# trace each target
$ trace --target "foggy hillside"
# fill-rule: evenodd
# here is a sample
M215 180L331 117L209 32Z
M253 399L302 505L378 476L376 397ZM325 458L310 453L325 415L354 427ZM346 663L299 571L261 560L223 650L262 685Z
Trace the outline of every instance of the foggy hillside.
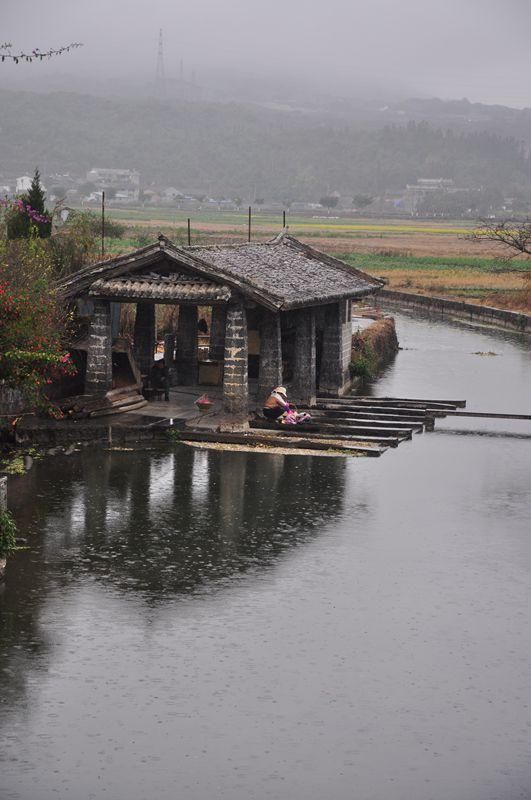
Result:
M285 112L246 104L148 100L114 100L72 93L42 94L0 91L0 174L6 177L29 173L38 165L43 174L68 172L80 176L93 166L138 169L145 186L153 182L216 195L316 200L325 193L338 192L348 195L358 192L376 193L397 190L421 177L446 177L463 187L491 187L507 192L528 192L531 188L531 164L519 140L497 136L487 131L457 124L455 131L405 120L396 107L385 111L378 122L349 124L333 115L314 115L299 111Z

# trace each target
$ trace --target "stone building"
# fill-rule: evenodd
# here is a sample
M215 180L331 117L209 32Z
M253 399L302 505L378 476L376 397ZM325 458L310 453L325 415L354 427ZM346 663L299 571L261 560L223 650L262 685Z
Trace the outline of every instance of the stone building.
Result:
M351 300L380 290L382 282L302 243L284 232L270 242L229 245L179 247L161 235L155 243L126 255L92 265L70 276L59 288L66 301L91 301L92 313L87 346L86 393L104 393L112 389L112 310L118 303L137 303L133 349L140 371L146 375L153 362L155 347L155 304L177 304L179 308L178 326L174 334L166 337L166 356L181 385L199 385L206 365L209 369L209 381L222 383L224 411L229 414L246 416L249 406L249 382L260 403L274 386L285 384L293 401L310 403L316 394L338 396L350 386L349 366L351 353ZM208 357L201 359L198 352L198 308L210 308Z

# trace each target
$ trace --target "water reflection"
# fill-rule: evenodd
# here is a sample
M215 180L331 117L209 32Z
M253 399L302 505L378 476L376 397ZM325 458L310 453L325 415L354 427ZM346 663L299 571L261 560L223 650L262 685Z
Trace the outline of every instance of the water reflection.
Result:
M32 481L40 487L34 499L31 530L45 529L38 537L31 538L32 552L11 562L7 586L10 590L24 581L24 565L31 563L31 572L47 567L61 582L68 579L59 567L68 561L74 574L83 571L122 587L140 589L147 593L194 591L209 582L258 565L262 566L341 511L346 462L340 459L315 460L302 457L202 451L179 445L174 451L159 452L85 451L76 458L58 458L36 465L32 480L21 481L13 505L15 515L24 516Z
M269 566L283 551L298 544L341 512L346 462L340 459L316 459L277 455L202 451L178 445L174 450L162 452L143 451L129 452L85 449L79 456L47 458L11 488L11 504L21 529L27 533L30 549L10 562L7 579L0 598L0 672L9 678L2 700L6 703L25 692L28 664L46 664L46 653L53 645L40 621L41 606L76 580L87 577L125 592L140 592L149 605L174 593L209 591L235 574Z
M190 450L87 452L43 461L13 488L10 499L31 549L12 560L0 606L0 800L108 797L243 800L288 797L294 800L346 799L354 796L406 800L489 800L529 796L529 638L525 635L529 604L530 509L529 441L497 434L529 430L529 425L482 422L486 436L455 436L453 429L477 430L479 422L454 419L377 459L302 458ZM380 383L380 394L466 397L475 408L518 411L530 395L531 351L502 338L489 342L488 334L408 319L399 325L403 350ZM499 350L499 358L480 358L474 351Z

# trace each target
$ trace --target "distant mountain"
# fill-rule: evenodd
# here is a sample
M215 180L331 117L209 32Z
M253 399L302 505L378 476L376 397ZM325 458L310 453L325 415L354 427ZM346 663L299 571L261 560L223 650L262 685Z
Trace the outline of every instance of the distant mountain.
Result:
M510 136L511 125L519 132L531 112L482 106L461 101L452 105L436 101L415 100L376 109L369 104L338 103L330 109L259 104L221 103L161 98L114 99L64 92L44 94L0 90L0 175L6 177L32 173L36 165L45 174L70 172L81 176L93 166L138 169L146 186L152 182L215 195L317 200L321 195L336 191L346 195L364 192L374 195L386 190L399 191L422 176L452 178L458 186L494 188L509 193L531 193L531 163L519 136Z
M457 131L463 130L472 131L486 131L502 136L514 137L531 145L531 108L517 109L499 105L489 105L471 102L466 99L458 100L443 100L432 98L430 99L410 99L392 104L382 110L382 120L399 124L405 121L427 122L436 127L447 128Z

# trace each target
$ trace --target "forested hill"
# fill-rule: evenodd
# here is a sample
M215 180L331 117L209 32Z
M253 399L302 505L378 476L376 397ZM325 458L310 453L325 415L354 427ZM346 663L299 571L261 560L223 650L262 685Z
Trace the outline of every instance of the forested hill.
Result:
M324 193L336 191L346 194L398 190L422 177L453 178L457 186L496 188L508 193L531 193L531 162L520 143L485 132L455 132L433 128L425 122L368 130L330 123L304 113L268 111L251 106L228 104L113 100L70 93L40 94L0 91L0 176L31 174L37 165L43 174L70 172L79 175L94 166L138 169L146 185L153 181L183 189L206 192L212 195L260 196L283 199L317 199Z

